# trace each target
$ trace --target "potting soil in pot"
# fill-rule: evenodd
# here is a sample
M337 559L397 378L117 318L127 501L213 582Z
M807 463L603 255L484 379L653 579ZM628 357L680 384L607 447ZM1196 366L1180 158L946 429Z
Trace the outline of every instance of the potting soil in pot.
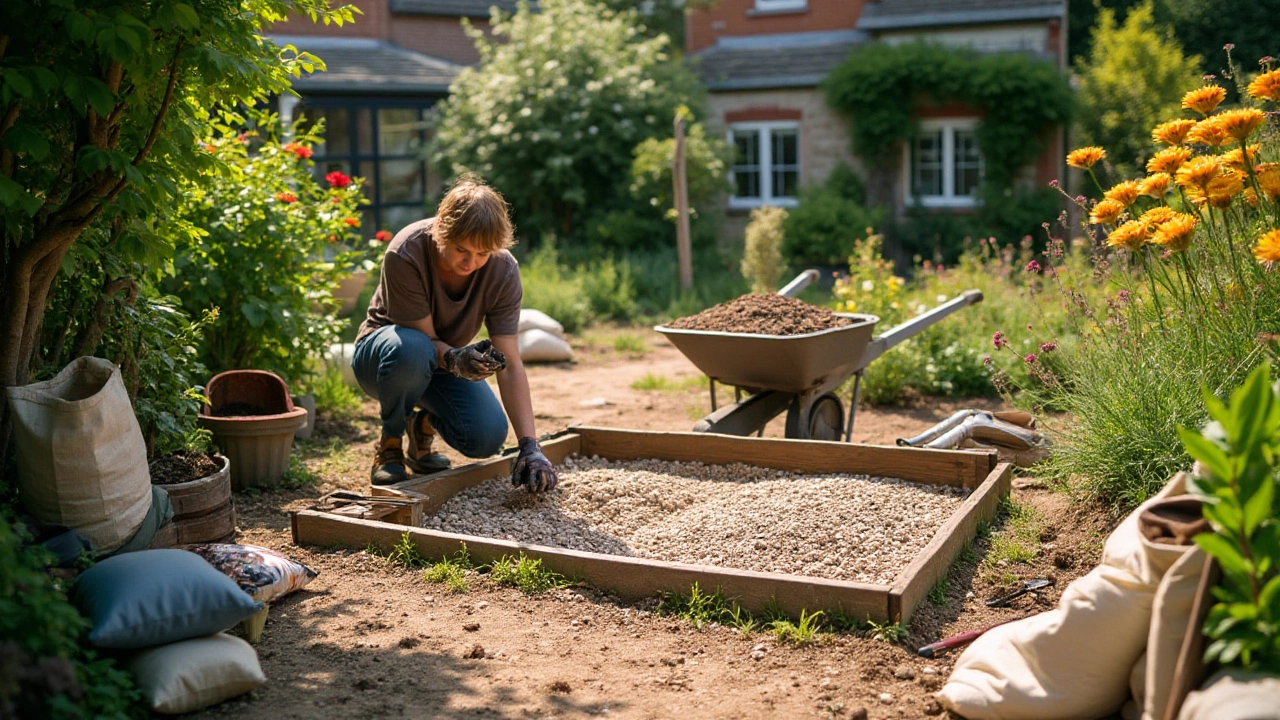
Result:
M748 294L715 306L697 314L672 321L667 327L679 329L773 335L797 335L811 333L851 324L851 319L836 315L830 310L795 299L775 294Z
M159 456L150 461L149 470L152 484L164 485L181 483L205 477L218 471L221 466L210 456L204 453L185 451L177 451L171 454Z
M722 466L656 460L622 461L572 457L559 466L559 486L552 492L536 496L512 487L506 478L490 480L456 494L423 523L425 528L600 553L887 585L910 563L963 501L965 490L862 475L801 475L741 464Z

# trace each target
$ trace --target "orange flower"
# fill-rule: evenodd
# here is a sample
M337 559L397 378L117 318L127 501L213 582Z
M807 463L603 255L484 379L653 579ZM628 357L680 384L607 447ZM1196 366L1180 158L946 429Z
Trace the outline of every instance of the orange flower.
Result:
M1172 181L1172 177L1167 173L1162 172L1151 175L1139 182L1139 187L1141 194L1157 199L1161 199L1168 194Z
M1224 125L1220 121L1220 115L1206 118L1195 125L1188 135L1187 140L1192 143L1206 145L1217 148L1229 142L1231 138Z
M1106 199L1117 201L1126 206L1132 205L1141 194L1139 183L1135 181L1129 180L1117 184L1103 194Z
M1199 89L1188 92L1183 96L1181 104L1183 108L1193 110L1203 115L1209 115L1226 97L1225 89L1216 85L1207 85Z
M1108 199L1104 199L1095 206L1090 214L1090 222L1094 224L1114 224L1126 208L1124 204L1116 200Z
M1214 117L1226 133L1241 143L1245 142L1248 136L1258 129L1266 119L1264 113L1256 108L1246 107L1225 111Z
M1243 153L1241 148L1237 148L1225 153L1220 156L1223 164L1232 170L1242 173L1246 171L1246 166ZM1260 149L1260 144L1248 145L1248 154L1250 163L1257 159Z
M1256 167L1258 184L1267 197L1273 200L1280 198L1280 163L1264 163Z
M344 218L343 222L349 226L354 227L360 227L360 222L358 218L352 217Z
M291 142L282 147L283 151L294 153L297 157L304 159L312 158L313 152L312 148L295 142Z
M207 152L214 153L217 149L215 145L211 144L204 144L204 148Z
M1196 187L1204 188L1210 180L1219 175L1222 169L1220 157L1212 156L1200 156L1194 158L1182 165L1176 173L1176 183L1185 189Z
M277 201L288 204L297 201L297 197L293 192L284 191L276 194L274 197Z
M1174 174L1192 155L1191 149L1175 146L1165 148L1159 151L1148 160L1146 167L1149 172Z
M1134 220L1125 223L1114 230L1107 236L1107 244L1113 247L1124 247L1132 251L1140 249L1146 242L1149 234L1147 225L1139 220Z
M1164 246L1175 252L1182 252L1189 248L1198 221L1195 216L1181 213L1173 213L1173 216L1161 223L1150 238L1150 242Z
M1265 264L1269 267L1280 260L1280 230L1271 230L1259 238L1258 242L1253 249L1253 253L1258 262Z
M1152 131L1152 138L1154 142L1169 146L1177 146L1184 142L1188 133L1196 124L1195 120L1185 119L1175 119L1160 124Z
M1150 231L1154 232L1159 226L1176 216L1179 213L1166 206L1158 206L1150 209L1145 212L1140 216L1139 220L1147 225Z
M1081 169L1089 169L1098 162L1106 157L1106 152L1103 148L1095 146L1090 146L1074 150L1067 155L1066 161L1069 166Z
M375 239L382 242L389 242L393 237L391 233L386 230L379 230L375 235Z
M1280 101L1280 70L1272 70L1257 77L1248 85L1248 92L1254 99L1266 99L1274 101Z
M1221 209L1228 207L1235 196L1240 193L1243 188L1243 179L1239 173L1229 172L1212 179L1205 188L1205 197L1211 206Z

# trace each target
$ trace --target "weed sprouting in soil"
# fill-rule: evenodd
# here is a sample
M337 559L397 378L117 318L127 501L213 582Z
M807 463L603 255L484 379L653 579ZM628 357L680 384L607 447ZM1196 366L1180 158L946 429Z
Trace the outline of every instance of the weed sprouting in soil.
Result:
M741 634L744 638L750 636L758 627L757 621L752 616L750 612L740 606L734 604L732 608L723 615L724 620L724 624L731 626Z
M820 620L824 614L823 610L809 613L802 609L798 621L794 622L788 619L773 620L768 626L779 643L789 643L799 646L805 645L813 641L823 626Z
M446 557L435 563L423 572L423 579L428 582L445 584L450 592L458 594L469 592L469 585L467 579L467 573L475 568L465 544L461 548L452 558Z
M998 566L1002 560L1009 564L1027 562L1035 558L1040 552L1039 536L1043 526L1043 518L1032 509L1005 498L1000 501L998 517L1004 521L1000 530L991 533L991 543L987 554L983 561L983 567L989 570Z
M949 587L949 574L943 577L936 583L932 586L928 594L928 599L930 603L936 606L942 606L946 604Z
M613 347L616 352L630 354L643 354L647 352L647 345L641 335L625 334L616 337L613 341Z
M541 559L528 558L522 551L518 557L504 556L493 563L489 568L490 578L497 584L516 587L526 594L531 595L539 594L555 588L565 587L571 584L565 577L544 567Z
M726 599L718 589L713 593L704 592L698 584L694 582L687 596L676 592L666 592L661 595L657 609L659 615L672 615L686 620L699 628L706 624L717 623L732 627L745 637L749 636L760 627L758 620L746 609L742 607L734 600Z
M898 643L907 636L908 632L907 628L901 623L879 623L869 619L866 624L867 625L866 636L871 639L891 643Z
M427 564L427 559L421 554L412 540L408 531L405 531L386 558L390 563L406 568L420 567ZM366 550L371 554L377 554L376 549Z
M630 386L632 389L644 391L677 391L681 389L681 384L663 375L656 375L652 373L646 373L638 379L632 382Z
M289 459L289 466L279 484L279 488L287 490L299 490L317 486L320 482L320 476L311 471L297 455L291 455Z
M842 608L827 613L827 625L832 631L839 632L853 632L858 630L862 627L862 623L853 615L849 613Z

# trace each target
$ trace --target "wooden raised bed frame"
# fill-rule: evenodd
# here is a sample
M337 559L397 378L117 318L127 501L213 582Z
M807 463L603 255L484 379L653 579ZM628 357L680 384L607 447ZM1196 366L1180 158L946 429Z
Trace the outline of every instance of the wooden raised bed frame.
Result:
M388 553L406 532L423 556L436 558L454 554L464 543L474 561L486 563L521 552L541 560L546 568L630 600L668 591L687 593L694 583L707 590L717 589L755 613L776 602L783 610L797 616L801 610L840 610L862 620L905 622L975 534L980 523L995 516L999 499L1009 494L1012 472L1010 463L997 463L994 452L952 451L678 432L659 432L577 427L541 444L544 452L554 464L575 453L617 460L657 459L726 464L737 462L806 474L865 474L969 489L973 492L890 586L600 554L451 533L310 511L294 512L291 520L295 544L363 548L374 546ZM432 514L454 494L491 478L508 477L514 457L508 455L391 486L373 487L374 493L426 495L424 514Z

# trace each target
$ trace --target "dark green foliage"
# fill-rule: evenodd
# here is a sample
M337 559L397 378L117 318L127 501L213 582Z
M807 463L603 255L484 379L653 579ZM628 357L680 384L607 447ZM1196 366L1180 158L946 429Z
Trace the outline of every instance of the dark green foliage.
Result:
M853 243L866 237L870 229L878 229L884 217L882 209L865 207L865 190L861 180L851 168L843 164L836 167L823 184L809 187L802 191L799 206L790 210L784 226L783 259L788 267L797 271L814 266L829 266L846 264L853 249Z
M969 50L919 42L893 46L876 43L856 51L827 77L823 84L830 105L851 115L853 151L879 166L897 156L898 144L913 137L918 127L916 119L922 107L959 103L986 113L978 126L977 137L985 162L984 182L997 187L1009 187L1016 172L1045 149L1049 130L1069 120L1072 106L1071 92L1064 75L1050 62L1031 62L1025 55L1012 53L982 55Z
M30 538L0 512L0 717L33 718L49 720L145 718L146 714L129 676L109 660L100 658L80 644L89 624L68 601L60 583L53 580L45 569L53 558L41 547L22 544Z
M1246 72L1258 71L1258 61L1265 56L1280 56L1280 38L1276 31L1276 21L1280 14L1280 0L1160 0L1156 6L1156 21L1172 26L1175 34L1188 53L1200 55L1204 60L1206 73L1221 73L1226 66L1226 57L1222 50L1227 43L1234 44L1232 55Z
M1013 243L1026 237L1043 238L1042 223L1056 217L1062 210L1063 198L1057 191L1047 188L1020 191L988 185L983 188L981 204L972 214L964 214L943 210L931 210L914 206L908 208L904 220L896 222L889 231L896 246L907 256L947 265L953 264L965 250L966 241L992 236L1002 242Z

